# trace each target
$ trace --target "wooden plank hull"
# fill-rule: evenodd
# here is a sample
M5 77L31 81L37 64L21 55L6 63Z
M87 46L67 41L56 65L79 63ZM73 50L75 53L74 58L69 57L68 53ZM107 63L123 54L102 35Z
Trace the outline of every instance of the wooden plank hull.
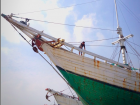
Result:
M73 88L76 92L80 99L84 105L139 105L140 101L140 94L129 90L124 88L118 87L114 85L108 84L104 82L100 81L90 78L88 78L82 75L78 75L72 72L68 71L66 72L64 69L57 66L57 67L65 78L66 78L69 83Z
M102 101L97 104L115 104L110 100L114 100L114 102L119 102L115 105L117 105L121 103L126 104L124 103L131 104L138 104L140 101L140 74L134 71L129 70L119 67L115 66L96 60L82 56L80 56L71 52L61 49L53 48L46 44L43 44L42 47L47 55L58 68L63 75L67 80L79 96L82 101L85 105L87 104L91 105L95 104L95 101ZM96 93L94 93L97 92L97 96Z

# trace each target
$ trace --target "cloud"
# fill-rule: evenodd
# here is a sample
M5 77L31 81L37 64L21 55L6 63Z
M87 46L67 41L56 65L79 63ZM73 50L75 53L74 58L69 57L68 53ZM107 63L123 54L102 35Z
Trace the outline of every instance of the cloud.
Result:
M11 50L7 47L1 47L2 54L3 53L7 55L10 51Z
M56 23L60 23L65 24L65 22L67 18L71 13L73 11L73 7L69 7L71 8L64 8L52 11L48 11L47 14L46 18L45 19L45 20ZM57 38L62 38L66 40L69 40L70 34L66 26L65 25L55 24L51 24L49 23L45 26L47 26L46 29L47 27L47 32L51 35ZM54 4L54 7L58 8L58 4Z
M12 43L14 43L19 44L21 40L21 39L18 34L16 31L15 33L15 31L11 25L2 18L1 25L1 30L2 36L4 36L6 40Z
M58 4L58 0L49 0L45 1L39 0L19 0L12 0L11 4L8 0L3 0L2 3L2 12L9 15L9 14L14 13L14 14L19 13L27 13L25 14L16 15L19 16L24 17L41 20L45 20L59 23L63 23L64 24L66 20L67 16L69 16L72 12L73 8L74 7L58 9L51 11L49 11L29 13L28 12L51 9L54 8L58 8L60 4ZM36 28L36 29L41 31L44 30L44 32L58 38L59 37L64 38L62 39L68 40L70 36L70 35L66 27L67 26L53 24L49 24L42 22L38 22L30 20L30 26ZM2 34L6 39L8 41L12 43L14 43L19 44L19 43L24 40L20 38L18 34L9 24L6 20L2 19ZM33 5L30 5L31 4ZM10 8L7 8L8 7Z
M57 89L58 91L63 89L65 89L61 87L65 85L65 83L54 71L42 58L35 53L28 49L28 46L24 52L21 47L21 49L13 48L3 47L1 48L2 52L1 57L2 55L1 62L2 69L1 71L2 73L1 78L2 84L1 82L2 88L2 104L6 105L10 104L17 105L23 105L31 103L32 104L39 105L36 103L41 103L42 101L42 104L47 103L48 103L45 98L45 94L48 93L44 90L47 88ZM30 52L31 54L33 56L30 56ZM28 51L27 53L25 52ZM57 84L56 82L57 80Z
M2 0L2 3L1 12L7 15L10 15L12 13L16 14L19 13L23 13L27 12L26 13L31 11L35 11L39 10L46 9L46 7L44 3L42 2L44 1L38 0L11 0L12 1L6 0ZM6 40L10 42L11 43L19 44L22 40L24 43L24 41L13 28L2 16L1 30L2 36L4 36ZM16 16L28 18L33 18L43 20L44 18L41 12L36 12L38 13L26 14L21 14ZM30 21L31 26L33 27L35 25L37 24L34 24L34 21ZM17 19L17 18L15 19L19 21L23 19ZM37 28L41 29L39 28L42 26L37 26L39 27L35 27Z
M96 18L96 14L91 13L91 14L84 15L83 17L75 22L75 25L78 26L91 27L95 27L97 23L98 22ZM73 31L74 36L74 40L78 42L79 41L88 40L88 39L87 35L91 34L93 31L93 30L88 28L74 27L74 33Z

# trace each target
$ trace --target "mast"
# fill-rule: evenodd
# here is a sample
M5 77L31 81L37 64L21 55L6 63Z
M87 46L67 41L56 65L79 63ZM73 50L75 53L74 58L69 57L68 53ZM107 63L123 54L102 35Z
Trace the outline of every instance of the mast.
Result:
M118 14L117 9L116 0L114 0L116 12L117 24L117 34L119 35L119 39L111 44L114 44L119 43L121 48L122 56L123 60L123 64L127 64L126 55L126 48L124 44L124 42L129 38L134 36L131 34L125 37L124 37L122 33L122 29L119 25Z
M119 24L118 17L117 9L116 0L114 0L115 4L116 15L117 21L117 25L118 27L116 28L119 28Z

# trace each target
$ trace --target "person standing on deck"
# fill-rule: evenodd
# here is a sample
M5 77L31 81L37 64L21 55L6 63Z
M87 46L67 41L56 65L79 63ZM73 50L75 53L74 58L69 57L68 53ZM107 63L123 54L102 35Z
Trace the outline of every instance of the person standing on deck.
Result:
M84 47L84 51L85 49L85 42L84 41L80 44L79 48L83 49L82 48ZM82 52L79 51L79 56L81 52L81 56L82 56Z

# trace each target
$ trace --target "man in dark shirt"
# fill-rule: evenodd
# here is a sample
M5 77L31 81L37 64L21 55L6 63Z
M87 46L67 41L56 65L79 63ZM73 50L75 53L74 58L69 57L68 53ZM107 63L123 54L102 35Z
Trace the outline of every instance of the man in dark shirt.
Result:
M85 42L84 41L80 44L79 48L81 48L82 50L83 46L85 50ZM82 56L82 52L79 51L79 54L80 56L80 52Z

